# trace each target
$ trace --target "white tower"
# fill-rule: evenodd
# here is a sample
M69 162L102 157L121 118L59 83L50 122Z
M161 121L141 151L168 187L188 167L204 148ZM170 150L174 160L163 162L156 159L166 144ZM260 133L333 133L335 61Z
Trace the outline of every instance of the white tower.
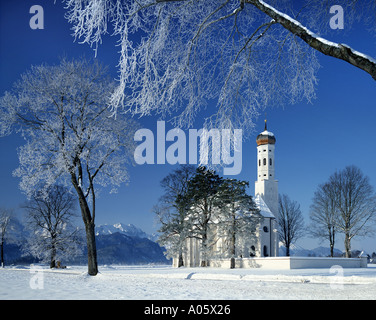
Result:
M264 256L278 256L278 233L277 229L278 227L277 223L278 215L278 182L275 178L275 144L276 140L274 134L267 130L267 124L265 119L265 130L259 134L256 139L257 145L257 180L255 183L255 196L259 195L262 198L266 205L270 210L274 218L266 218L263 220L268 220L269 228L263 228L264 230L268 230L269 234L261 234L260 239L262 252L265 252Z

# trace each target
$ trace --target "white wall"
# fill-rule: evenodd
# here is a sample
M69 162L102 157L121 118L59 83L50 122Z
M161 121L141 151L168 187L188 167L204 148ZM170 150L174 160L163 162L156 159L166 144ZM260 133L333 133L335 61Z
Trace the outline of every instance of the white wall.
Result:
M252 268L275 269L292 269L315 268L330 268L336 265L345 268L367 268L367 257L355 258L336 258L314 257L267 257L265 258L236 258L236 268ZM210 261L210 267L226 268L230 268L230 259L216 259Z

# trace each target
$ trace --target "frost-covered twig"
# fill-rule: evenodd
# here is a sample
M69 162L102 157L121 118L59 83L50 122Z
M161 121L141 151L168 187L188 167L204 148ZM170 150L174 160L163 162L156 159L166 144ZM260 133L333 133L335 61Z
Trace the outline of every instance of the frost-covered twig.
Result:
M245 0L249 3L255 6L295 35L302 39L304 41L310 46L316 50L326 55L334 57L345 61L367 72L376 80L376 60L362 53L357 51L346 45L329 41L317 35L301 24L301 23L287 15L277 10L263 1L259 0Z

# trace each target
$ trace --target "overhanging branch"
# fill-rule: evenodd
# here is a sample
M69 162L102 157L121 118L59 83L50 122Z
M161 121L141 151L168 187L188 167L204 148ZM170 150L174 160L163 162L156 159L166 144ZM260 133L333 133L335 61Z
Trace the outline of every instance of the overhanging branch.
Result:
M347 62L363 70L372 76L373 79L376 80L376 60L360 52L354 50L346 45L329 41L320 37L289 16L277 10L271 6L260 0L246 0L246 3L251 4L266 14L289 31L300 38L314 49L324 54Z

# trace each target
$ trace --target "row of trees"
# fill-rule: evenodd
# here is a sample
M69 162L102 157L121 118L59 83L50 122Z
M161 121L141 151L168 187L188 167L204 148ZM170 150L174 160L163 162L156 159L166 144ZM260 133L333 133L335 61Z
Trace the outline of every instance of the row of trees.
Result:
M213 171L203 167L196 167L188 165L182 165L163 179L161 183L164 193L154 210L161 225L159 243L166 246L169 256L179 256L178 266L183 266L183 255L185 248L185 239L190 238L200 239L201 243L201 265L206 267L212 247L221 235L228 239L227 248L227 256L231 258L231 268L235 266L235 252L244 237L254 234L259 216L258 211L251 196L245 192L249 182L232 179L223 179ZM214 221L216 228L215 233L210 227Z
M327 182L319 185L314 195L310 213L310 233L315 237L329 241L331 253L332 257L337 235L340 233L344 235L344 245L346 257L351 257L351 240L356 236L363 236L370 235L374 230L374 225L376 213L376 195L369 181L369 178L363 174L359 168L355 166L349 166L344 169L336 172L330 176Z
M357 166L347 166L347 167L332 174L326 182L319 185L313 196L309 217L310 221L309 225L305 228L303 216L298 203L289 199L287 195L280 195L279 200L279 236L280 240L286 248L286 255L290 255L290 246L305 234L314 238L329 242L330 254L333 257L337 237L340 233L344 238L345 257L351 257L351 240L355 237L368 236L372 235L375 229L376 207L376 194L368 179Z
M251 239L255 236L256 227L261 218L251 196L246 193L247 182L234 179L223 179L214 172L203 167L197 168L184 164L163 179L161 183L164 193L155 209L158 218L162 225L159 242L167 247L168 255L179 257L179 266L183 266L183 254L187 237L202 240L202 266L206 266L212 247L220 236L227 238L226 256L231 258L231 267L234 267L236 250L243 244L245 239ZM305 234L329 241L332 257L337 233L343 233L345 240L346 257L351 257L351 240L356 236L368 235L372 232L376 209L376 197L368 180L357 167L351 166L332 175L326 183L319 185L314 195L310 213L311 224L305 229L303 216L298 203L292 200L286 195L279 195L279 239L286 248L286 255L290 256L290 245ZM63 186L53 186L45 194L39 193L22 206L26 211L27 225L31 233L23 248L24 252L50 263L51 268L55 267L57 259L78 254L82 245L82 239L72 222L76 218L74 196ZM5 239L13 241L9 231L12 227L13 211L1 208L0 213L0 232L1 264L4 265L4 247ZM217 226L214 234L209 227L213 222Z

